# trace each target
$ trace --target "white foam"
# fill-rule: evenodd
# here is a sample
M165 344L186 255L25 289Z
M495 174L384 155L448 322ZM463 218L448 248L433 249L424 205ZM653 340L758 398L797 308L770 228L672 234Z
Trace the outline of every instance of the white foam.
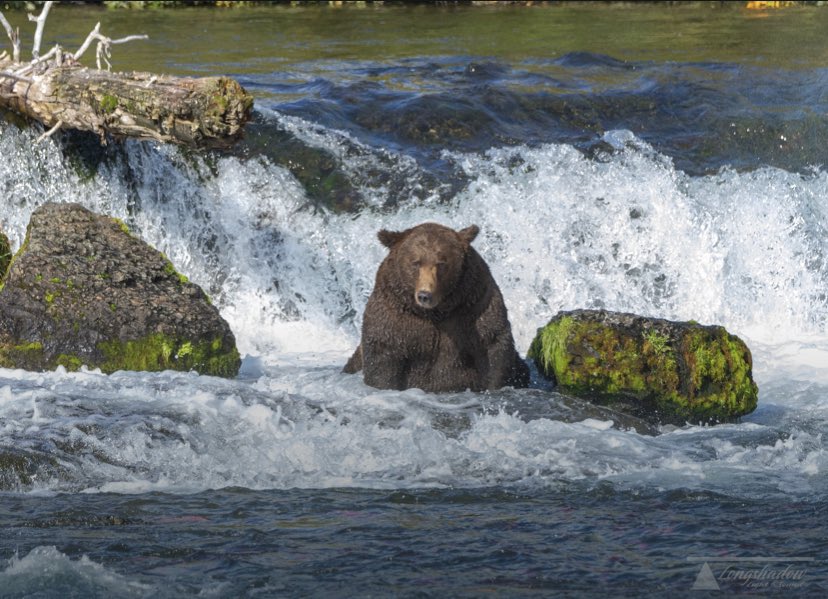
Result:
M221 158L215 166L215 175L197 160L184 161L176 148L127 142L123 159L102 166L98 178L85 182L41 146L32 147L24 134L7 127L0 137L12 160L1 173L10 181L8 199L0 208L0 219L13 240L19 245L32 209L44 202L72 200L125 219L141 236L167 254L181 271L209 292L235 331L243 354L306 352L321 346L346 353L358 337L361 314L385 251L375 238L379 228L403 229L429 219L459 228L476 222L483 230L475 244L489 263L507 301L519 349L525 352L536 330L561 308L601 307L663 317L723 324L735 332L775 341L796 339L803 333L824 334L828 320L828 273L824 245L828 208L819 200L828 194L828 176L820 171L806 177L775 169L689 178L627 131L606 134L622 150L605 160L589 160L568 145L495 149L483 154L448 154L472 181L451 203L398 200L398 210L342 215L310 210L302 188L287 170L260 159ZM270 115L299 137L346 159L342 144L356 144L348 135L275 114ZM28 170L50 175L19 177ZM371 149L359 144L361 155L370 155ZM394 168L409 160L400 157Z
M10 596L34 596L47 588L58 594L62 591L68 596L95 596L144 597L152 590L151 586L135 581L111 571L102 565L90 560L85 554L75 561L53 546L37 546L22 558L17 555L8 560L8 565L0 574L0 588Z
M471 393L437 396L417 391L379 391L365 386L358 377L340 374L337 368L284 363L264 366L260 377L253 382L225 380L180 373L117 373L109 376L59 372L26 376L8 383L11 398L2 404L3 440L16 439L18 449L51 443L64 472L53 479L36 481L32 490L134 493L157 491L181 493L231 486L258 489L356 487L372 488L473 487L501 484L555 486L563 482L610 480L628 487L699 488L750 497L772 494L807 496L825 491L826 452L822 436L827 416L812 388L803 390L803 397L760 410L743 424L679 428L655 437L612 428L610 421L588 418L572 424L538 416L527 420L511 409L482 414L478 395ZM35 429L32 399L37 398L40 415Z
M180 373L34 373L0 369L0 443L34 453L48 446L59 453L60 476L30 484L31 490L139 493L153 489L177 492L232 486L271 488L351 486L382 488L508 484L554 485L569 481L611 480L620 485L701 488L753 497L775 493L810 497L824 492L828 339L824 248L828 178L823 172L802 176L773 169L690 178L627 131L608 136L620 151L595 161L564 145L499 149L483 154L448 154L472 181L451 203L398 201L399 209L340 215L306 209L307 197L289 172L262 159L219 158L213 171L167 147L127 143L124 157L86 183L25 134L6 127L0 134L0 147L7 159L0 167L8 191L0 215L9 234L19 244L32 209L44 201L69 199L120 216L210 294L232 326L245 359L241 378L231 381ZM602 307L655 316L724 324L754 347L754 373L760 384L760 408L740 425L676 428L656 438L615 429L603 418L567 423L540 415L527 420L509 408L484 414L478 394L435 396L416 391L377 391L339 370L357 342L362 313L385 250L375 238L379 228L404 229L427 219L459 228L476 222L483 230L475 244L490 265L506 299L519 350L525 352L536 330L561 308ZM285 121L297 134L334 153L354 140L300 122ZM390 204L377 187L376 205ZM370 148L360 145L362 159L370 159ZM127 167L136 185L125 184Z

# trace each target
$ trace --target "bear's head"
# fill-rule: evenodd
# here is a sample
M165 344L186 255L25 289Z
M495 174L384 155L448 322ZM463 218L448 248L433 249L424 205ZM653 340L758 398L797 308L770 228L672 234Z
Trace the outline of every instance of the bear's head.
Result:
M436 309L455 287L462 276L466 258L471 243L480 231L475 224L459 231L434 223L424 223L407 230L399 232L382 230L377 234L381 243L390 249L389 258L393 263L397 286L419 307L428 310Z

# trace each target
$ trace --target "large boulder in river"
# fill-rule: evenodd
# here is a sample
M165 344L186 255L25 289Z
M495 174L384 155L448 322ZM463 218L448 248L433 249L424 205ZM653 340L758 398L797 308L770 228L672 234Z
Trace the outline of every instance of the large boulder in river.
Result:
M558 313L546 326L539 330L527 355L534 360L540 372L557 383L559 390L656 423L685 424L727 422L753 411L757 404L757 387L752 378L752 359L750 351L743 341L720 326L703 326L694 322L676 322L602 310L578 310Z
M229 377L236 375L241 363L232 331L202 290L177 272L167 257L130 233L124 224L116 219L92 213L78 204L48 204L39 208L32 214L24 243L6 272L0 292L0 366L50 371L60 364L73 371L84 364L108 372L119 370L182 370Z

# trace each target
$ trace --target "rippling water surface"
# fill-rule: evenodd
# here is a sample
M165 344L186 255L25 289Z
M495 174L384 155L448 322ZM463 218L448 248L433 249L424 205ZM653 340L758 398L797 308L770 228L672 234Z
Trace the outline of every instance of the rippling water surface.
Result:
M699 596L715 591L774 596L820 596L826 592L828 457L828 175L825 169L828 10L812 7L765 12L705 5L671 7L287 7L235 10L108 11L56 8L45 38L74 48L98 19L109 36L147 31L152 39L114 49L114 68L237 77L256 97L255 117L243 142L229 152L204 155L132 140L100 147L92 137L69 133L35 146L38 130L22 128L9 116L0 125L0 222L18 248L32 211L45 201L71 201L120 218L209 293L235 332L244 361L239 377L230 381L186 373L0 372L0 596L417 596L665 594ZM475 243L501 285L520 353L558 309L602 308L723 325L749 342L760 392L758 410L734 424L660 429L555 393L537 379L532 389L439 395L375 390L339 371L358 341L361 315L384 251L374 236L379 228L403 229L425 220L483 229Z

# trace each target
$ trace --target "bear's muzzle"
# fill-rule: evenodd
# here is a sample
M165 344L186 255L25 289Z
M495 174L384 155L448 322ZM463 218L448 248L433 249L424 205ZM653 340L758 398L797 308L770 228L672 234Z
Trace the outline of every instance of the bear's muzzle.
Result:
M431 309L437 306L440 300L438 292L437 266L421 266L419 270L417 284L415 290L415 301L418 306L427 309Z
M429 308L433 307L433 294L428 291L421 290L417 292L416 297L416 301L418 305L425 308Z

